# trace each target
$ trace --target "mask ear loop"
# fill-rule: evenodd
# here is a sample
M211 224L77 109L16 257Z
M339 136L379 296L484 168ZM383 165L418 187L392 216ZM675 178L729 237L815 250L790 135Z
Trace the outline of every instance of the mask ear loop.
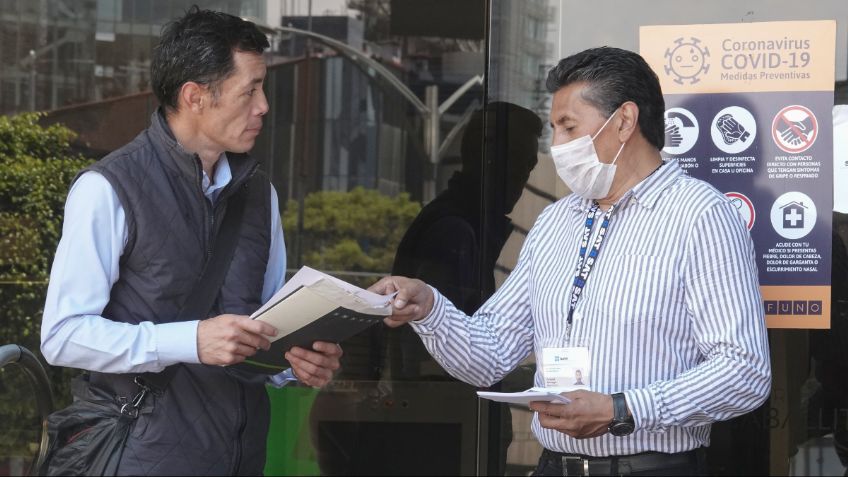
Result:
M592 140L594 141L596 137L600 134L607 125L613 118L617 113L619 109L616 109L596 133L596 134L592 136Z
M617 113L619 109L616 109L610 116L594 136L592 136L592 142L598 136ZM617 160L622 152L623 148L626 143L622 143L620 148L610 165L614 165Z
M611 163L611 165L614 165L619 157L626 143L622 143L620 148L618 152Z

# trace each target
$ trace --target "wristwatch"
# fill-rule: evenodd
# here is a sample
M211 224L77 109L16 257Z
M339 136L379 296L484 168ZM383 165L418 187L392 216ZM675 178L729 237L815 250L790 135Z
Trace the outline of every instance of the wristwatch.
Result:
M629 411L624 393L617 393L612 395L614 412L614 417L608 428L609 432L614 436L620 437L630 435L635 429L635 423L633 417Z

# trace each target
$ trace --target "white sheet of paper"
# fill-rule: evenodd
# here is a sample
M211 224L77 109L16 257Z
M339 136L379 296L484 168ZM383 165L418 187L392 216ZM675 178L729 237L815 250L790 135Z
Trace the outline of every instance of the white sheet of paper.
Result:
M479 391L477 393L479 397L499 402L529 405L530 402L537 401L543 401L559 403L571 403L570 399L559 394L560 393L575 390L572 388L555 388L535 387L522 392L510 393Z
M361 290L354 292L324 277L310 285L305 286L309 289L342 307L358 312L372 315L387 316L391 314L391 300L394 294L385 296L377 295L365 290Z
M295 291L302 287L310 287L318 294L334 301L340 298L344 298L342 306L349 304L354 307L349 307L355 311L377 315L382 314L391 315L391 300L396 294L383 296L360 288L309 267L304 266L269 300L250 317L254 318L284 299ZM363 311L367 309L372 310L371 312Z

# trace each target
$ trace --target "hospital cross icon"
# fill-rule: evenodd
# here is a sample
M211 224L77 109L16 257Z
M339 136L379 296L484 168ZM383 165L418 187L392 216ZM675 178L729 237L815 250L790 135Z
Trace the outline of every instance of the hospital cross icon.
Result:
M789 223L788 225L784 225L788 228L796 228L801 227L804 225L799 225L803 219L803 215L799 214L796 209L791 209L786 215L786 219Z
M816 225L818 216L816 204L811 197L800 191L790 191L779 196L772 204L770 214L770 221L773 228L781 237L791 240L797 240L809 234Z
M783 227L787 229L804 229L804 209L807 209L802 203L796 202L792 202L783 206Z

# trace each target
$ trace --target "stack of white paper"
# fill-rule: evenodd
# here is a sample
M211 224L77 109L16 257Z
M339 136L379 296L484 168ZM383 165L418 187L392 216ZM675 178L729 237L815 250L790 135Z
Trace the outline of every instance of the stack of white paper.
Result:
M572 387L534 387L522 392L510 393L479 391L477 393L479 397L499 402L529 405L530 402L538 401L542 401L567 404L572 401L559 393L577 390L578 388Z

